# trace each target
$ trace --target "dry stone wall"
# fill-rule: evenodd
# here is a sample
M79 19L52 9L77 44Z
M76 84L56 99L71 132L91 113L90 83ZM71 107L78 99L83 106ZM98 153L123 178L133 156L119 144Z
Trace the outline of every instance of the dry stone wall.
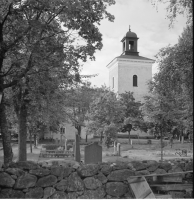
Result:
M42 198L59 199L103 199L120 198L127 199L134 198L129 187L127 180L130 176L139 175L156 174L186 171L193 170L193 164L192 160L183 160L160 163L151 160L141 162L137 161L126 163L110 163L90 164L86 165L80 164L62 163L56 162L51 165L45 162L45 163L38 164L30 161L13 163L8 168L4 169L5 168L0 169L0 199L12 198L11 199L17 198L38 199Z

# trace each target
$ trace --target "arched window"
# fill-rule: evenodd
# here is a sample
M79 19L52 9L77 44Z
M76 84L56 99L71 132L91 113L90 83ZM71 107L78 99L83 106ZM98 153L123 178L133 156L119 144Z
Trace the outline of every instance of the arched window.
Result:
M133 75L133 86L136 87L138 86L137 81L137 75Z

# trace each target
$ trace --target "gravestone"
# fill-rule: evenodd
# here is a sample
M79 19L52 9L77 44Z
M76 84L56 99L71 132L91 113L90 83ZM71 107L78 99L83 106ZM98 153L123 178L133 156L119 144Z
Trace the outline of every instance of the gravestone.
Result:
M93 164L97 163L102 162L102 146L98 145L98 142L95 142L87 146L85 146L84 161L85 164Z
M117 154L117 141L115 139L114 144L114 154Z
M120 143L117 143L117 155L120 156L121 155L120 152Z
M65 152L67 149L67 139L65 139Z

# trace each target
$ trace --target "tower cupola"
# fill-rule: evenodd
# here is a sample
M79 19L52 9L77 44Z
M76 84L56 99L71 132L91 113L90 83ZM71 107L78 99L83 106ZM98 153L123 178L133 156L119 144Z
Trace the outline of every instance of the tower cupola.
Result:
M136 34L137 33L131 32L130 27L129 25L129 30L126 34L121 41L123 44L122 55L130 55L139 56L139 52L137 50L137 40L139 39Z

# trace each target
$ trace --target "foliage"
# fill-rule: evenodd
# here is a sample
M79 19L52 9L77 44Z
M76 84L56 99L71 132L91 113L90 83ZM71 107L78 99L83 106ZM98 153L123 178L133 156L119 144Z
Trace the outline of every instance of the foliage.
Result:
M87 81L85 82L82 81L81 83L77 84L73 87L69 88L65 93L66 99L64 102L65 108L65 112L68 119L77 130L79 135L81 134L81 127L85 127L86 126L85 124L87 120L87 114L89 110L90 105L93 100L93 96L95 95L96 89L92 87L91 88L91 83Z
M178 15L182 15L186 14L188 24L192 24L193 18L193 1L191 0L173 0L165 1L165 2L162 0L150 0L153 6L158 7L158 3L166 3L167 5L166 9L167 11L167 17L170 21L170 26L172 27L174 22L176 19Z
M142 108L145 116L149 119L149 121L156 125L160 125L159 124L167 130L168 126L172 130L177 127L180 131L186 130L193 133L193 67L193 33L192 26L187 26L187 27L182 34L177 44L171 47L169 46L161 49L157 55L157 59L159 66L159 72L153 77L153 81L149 84L151 95L145 98L146 102Z
M99 94L99 95L92 103L90 107L89 118L89 122L87 126L87 131L91 133L103 135L107 135L110 134L112 138L117 130L118 131L121 126L124 117L125 107L126 106L122 105L118 98L116 94L112 92L105 89L105 91Z
M11 1L2 0L0 11L0 93L10 87L14 86L12 94L16 96L16 106L20 117L22 116L24 120L19 120L23 128L24 137L26 130L25 123L28 110L29 101L28 96L32 91L29 85L34 74L48 72L53 69L51 78L56 77L60 80L62 85L68 82L80 80L79 73L79 67L81 62L85 62L88 58L93 59L95 51L102 49L102 36L98 29L98 26L103 18L108 18L108 20L113 21L114 17L106 11L107 6L114 4L114 0L87 1L69 0L65 1L61 0L37 1L34 0L28 1L15 0ZM6 139L10 138L6 134L6 124L1 122L1 130ZM2 118L5 109L0 109ZM10 144L5 147L10 149ZM7 144L11 141L7 141L3 144ZM5 122L6 119L1 120Z
M123 125L121 129L121 132L128 132L129 134L129 141L130 139L130 134L131 130L136 130L138 129L146 131L146 123L144 122L140 108L141 104L140 102L136 102L132 92L126 92L122 94L120 94L120 98L121 104L125 106L125 113L124 117L125 117L123 121Z
M115 124L111 123L113 124L108 125L104 127L104 137L105 135L104 140L105 144L107 147L108 148L109 148L113 141L114 140L117 138L117 134L118 128Z

